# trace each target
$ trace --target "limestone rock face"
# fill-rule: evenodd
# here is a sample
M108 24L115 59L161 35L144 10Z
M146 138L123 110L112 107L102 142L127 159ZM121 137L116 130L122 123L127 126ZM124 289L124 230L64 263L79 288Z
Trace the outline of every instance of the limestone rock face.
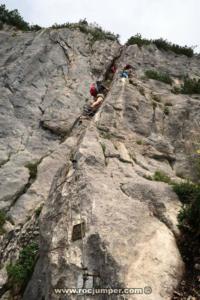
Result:
M107 42L100 46L98 42L93 45L90 44L90 40L83 34L77 31L61 30L46 30L36 33L16 33L0 31L0 38L1 42L0 49L1 58L0 65L0 84L1 102L0 111L1 115L0 132L1 141L0 152L1 162L0 181L2 193L0 207L10 211L10 215L16 223L23 222L27 216L38 203L44 201L48 194L55 172L64 163L65 147L61 143L69 133L73 124L82 111L82 107L89 100L89 84L98 76L104 74L115 56L120 52L118 43ZM37 169L38 175L32 180L31 167ZM25 194L24 190L27 184L30 185ZM29 208L25 206L29 202Z
M171 93L171 86L154 80L144 79L144 71L154 67L170 73L175 83L184 74L188 73L192 76L199 76L199 58L189 58L159 51L155 46L147 46L139 49L136 45L122 48L117 42L107 41L98 41L92 44L90 38L80 31L60 30L42 30L37 33L18 33L14 37L12 32L0 31L1 74L0 79L1 98L0 113L1 157L0 180L0 208L4 210L9 218L5 226L5 233L1 238L1 265L0 278L2 289L0 300L11 296L13 299L38 300L84 299L83 295L67 295L55 289L79 288L138 288L142 294L120 295L96 295L95 299L124 299L165 300L170 299L184 272L184 265L177 246L176 239L179 235L177 224L177 216L181 205L176 195L167 183L153 181L148 179L157 171L165 172L171 179L179 181L183 175L187 177L194 173L191 162L191 156L194 151L194 144L198 142L200 115L200 103L196 96L175 95ZM36 239L40 244L39 254L32 277L23 292L18 294L6 285L5 266L11 261L16 261L21 247ZM103 105L93 119L76 122L86 102L90 99L89 84L98 78L106 76L110 67L115 59L118 67ZM133 66L134 70L130 81L118 78L120 70L127 62ZM35 210L44 204L39 218ZM86 295L87 300L95 297Z

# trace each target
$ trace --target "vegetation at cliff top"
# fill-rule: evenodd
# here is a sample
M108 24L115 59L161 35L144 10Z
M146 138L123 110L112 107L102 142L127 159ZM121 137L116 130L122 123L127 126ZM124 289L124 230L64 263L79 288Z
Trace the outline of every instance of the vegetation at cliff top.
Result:
M103 30L102 27L95 23L90 25L85 18L76 23L71 23L67 22L63 24L55 24L50 27L54 29L65 28L74 29L78 29L82 32L92 35L92 42L99 40L105 40L107 39L115 41L115 40L119 41L119 35L111 32ZM176 44L167 41L161 38L157 39L146 39L141 36L141 34L137 34L129 38L126 45L131 45L136 44L140 47L144 45L155 44L158 49L169 51L172 51L177 54L183 54L191 58L194 54L193 48L186 46L180 46ZM15 27L18 29L25 31L37 31L43 28L38 25L31 25L23 19L17 9L9 11L4 4L0 4L0 31L3 27L3 24L7 24Z
M146 70L145 73L146 77L150 78L151 79L157 80L171 85L172 84L172 80L170 76L169 75L169 74L161 72L158 72L154 70Z
M34 242L32 242L21 250L19 254L19 259L13 265L12 263L7 266L7 271L10 285L13 287L17 285L21 287L25 286L28 281L29 280L34 268L35 263L38 250L38 244Z
M0 29L2 29L3 25L4 24L11 25L17 28L18 29L25 31L32 30L36 30L36 31L41 29L41 27L37 25L30 25L25 21L23 19L19 13L17 9L9 11L3 3L1 6L0 4Z
M168 41L161 38L157 39L146 39L141 36L141 34L136 34L136 35L129 38L126 44L129 45L137 44L140 47L144 46L142 45L146 45L155 44L159 50L171 51L177 54L181 54L191 57L194 55L194 51L192 47L184 46L180 46L176 44L174 44Z
M78 29L82 32L88 34L90 34L92 37L92 41L94 42L98 40L107 40L105 39L114 40L119 40L119 35L108 31L103 30L99 25L95 23L93 24L89 24L86 19L82 19L84 20L81 20L77 23L70 23L58 24L54 24L52 27L53 29L66 28L74 30L72 29Z
M89 24L86 19L83 19L76 23L69 23L69 22L62 24L55 24L50 28L54 29L65 28L74 29L78 29L82 32L91 35L92 42L94 42L98 40L107 40L105 39L114 40L119 40L119 35L117 34L111 33L113 32L103 30L99 25L95 23L93 24ZM25 31L36 31L41 29L42 28L38 25L31 25L25 21L23 19L19 13L17 9L10 11L6 8L4 4L0 5L0 30L3 28L3 24L11 25L17 28L18 29Z

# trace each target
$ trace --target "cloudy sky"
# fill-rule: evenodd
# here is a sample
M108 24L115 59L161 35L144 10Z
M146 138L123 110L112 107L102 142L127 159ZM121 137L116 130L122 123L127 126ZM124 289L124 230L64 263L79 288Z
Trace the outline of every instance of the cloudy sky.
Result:
M85 18L90 22L96 22L101 25L104 29L120 34L121 40L123 43L132 35L139 33L148 38L157 38L162 37L181 45L187 45L191 46L196 45L200 46L200 28L199 24L200 18L200 0L111 0L24 0L0 0L0 4L6 4L7 8L12 9L17 8L26 21L32 24L36 23L43 26L48 26L56 23L75 22L81 19Z

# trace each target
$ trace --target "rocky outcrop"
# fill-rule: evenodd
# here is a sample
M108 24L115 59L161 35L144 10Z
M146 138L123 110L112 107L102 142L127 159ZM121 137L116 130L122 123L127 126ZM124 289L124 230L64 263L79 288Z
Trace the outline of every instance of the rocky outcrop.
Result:
M80 114L83 106L89 98L88 86L91 81L105 72L112 60L119 52L119 45L110 42L104 43L99 51L99 42L92 45L85 35L75 31L71 31L67 30L43 30L39 33L29 33L25 34L19 32L14 35L8 32L0 32L1 44L1 74L0 83L2 99L1 110L1 183L1 208L8 210L15 223L24 221L38 203L42 203L47 196L56 170L62 165L65 158L65 149L63 141L70 133L72 125ZM34 181L31 180L31 172L34 167L36 172ZM23 205L29 202L29 209Z
M192 174L191 156L193 143L198 141L200 112L200 103L195 96L176 95L171 93L171 87L166 84L144 78L145 70L153 67L169 72L175 82L184 74L189 73L193 76L198 76L199 59L181 56L159 51L154 45L139 48L136 45L122 48L117 42L106 41L91 44L90 37L76 30L61 29L59 30L42 30L38 33L19 33L15 36L8 32L0 32L1 44L1 71L0 85L3 102L0 107L1 115L1 166L0 173L2 190L0 205L6 211L10 221L7 231L1 238L2 250L1 254L2 266L0 281L3 288L2 299L13 293L6 284L5 267L8 262L16 259L20 248L34 238L34 227L36 239L40 239L40 249L34 272L25 290L16 299L34 300L53 299L76 299L76 296L63 294L54 289L91 287L110 288L142 288L143 295L126 295L123 297L132 299L165 300L170 299L184 272L184 265L177 246L176 239L179 234L176 217L180 207L179 200L168 184L149 180L156 170L163 171L174 180L181 180L182 175L188 176ZM125 63L132 63L134 70L131 80L119 79L119 72L115 74L108 94L103 105L93 119L76 122L84 105L89 99L88 86L96 78L107 76L109 68L116 59L119 71ZM119 295L95 295L96 299L121 299ZM34 210L44 204L39 220ZM30 236L23 239L24 232L31 227ZM87 294L87 299L95 298ZM165 110L166 105L168 110L166 115Z
M0 131L1 141L1 156L0 181L1 195L0 208L7 212L10 224L5 229L9 235L13 235L15 240L15 233L21 231L26 223L34 213L46 200L57 171L68 163L70 153L76 145L81 129L65 142L66 138L72 134L73 125L82 112L82 108L89 99L88 85L97 78L104 75L115 57L119 55L120 47L118 43L107 41L102 44L98 41L92 45L90 38L78 31L62 30L50 30L46 29L36 33L32 32L25 34L21 32L0 31L1 73L0 79L1 101L0 111L1 115L1 127ZM23 246L15 241L13 246L7 241L9 236L5 235L1 238L2 247L1 258L2 266L6 264L17 256L17 250Z

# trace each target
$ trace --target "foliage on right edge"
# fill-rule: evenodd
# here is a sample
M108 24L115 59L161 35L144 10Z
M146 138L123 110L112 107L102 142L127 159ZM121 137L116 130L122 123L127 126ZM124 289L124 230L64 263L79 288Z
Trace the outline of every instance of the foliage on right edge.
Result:
M200 236L200 186L199 184L195 184L188 181L189 182L175 183L173 184L173 188L176 193L183 204L183 206L178 216L179 226L182 230L186 230L191 232L192 233L196 236Z
M184 46L180 46L176 44L174 44L168 41L161 38L157 39L146 39L141 36L141 34L136 34L136 35L129 38L126 44L129 45L137 44L140 47L144 45L147 45L154 44L158 47L156 48L167 51L171 51L177 54L181 54L191 57L194 55L194 51L192 47Z

